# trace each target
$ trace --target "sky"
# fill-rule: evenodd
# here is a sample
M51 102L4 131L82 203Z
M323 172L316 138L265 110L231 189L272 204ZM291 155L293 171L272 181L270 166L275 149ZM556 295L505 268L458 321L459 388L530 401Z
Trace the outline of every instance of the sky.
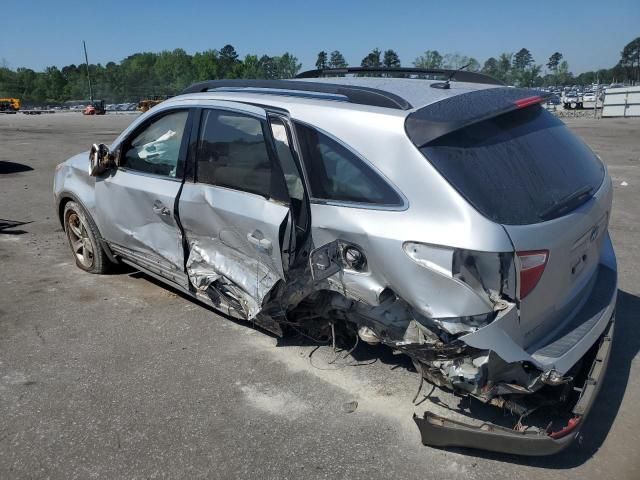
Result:
M11 68L24 67L40 70L52 65L59 66L83 63L82 39L87 42L90 63L118 62L134 53L145 51L156 52L181 48L191 54L232 44L240 55L255 54L279 55L287 51L295 55L306 69L313 69L318 51L340 50L350 65L358 66L363 57L374 48L396 50L404 66L409 66L417 56L428 49L471 56L483 63L488 57L528 47L537 63L544 65L553 52L560 50L573 73L614 66L624 45L640 35L640 0L523 1L411 0L361 0L275 1L237 0L229 1L155 0L151 1L119 0L2 0L0 9L3 19L0 31L0 64Z

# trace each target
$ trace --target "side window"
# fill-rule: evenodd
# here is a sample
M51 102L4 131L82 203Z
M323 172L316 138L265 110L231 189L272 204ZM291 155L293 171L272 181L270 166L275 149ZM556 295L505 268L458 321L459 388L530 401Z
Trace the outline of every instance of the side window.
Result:
M197 164L196 181L231 188L270 197L272 177L272 166L265 141L263 130L263 122L253 117L227 111L207 109L203 110L197 152Z
M288 195L292 209L298 238L300 240L308 228L309 219L308 214L308 207L303 181L299 167L294 157L288 128L280 117L271 114L269 118L277 155L284 178Z
M302 201L304 197L304 189L301 176L293 156L288 135L287 130L281 118L274 116L270 118L271 127L275 144L276 150L285 179L290 198Z
M180 149L188 116L188 111L182 110L164 115L147 126L129 142L123 155L123 166L134 170L176 178Z
M312 196L318 199L384 205L401 205L402 201L398 194L373 169L346 148L334 140L314 129L304 125L296 124L296 130L302 145L304 160L308 175Z

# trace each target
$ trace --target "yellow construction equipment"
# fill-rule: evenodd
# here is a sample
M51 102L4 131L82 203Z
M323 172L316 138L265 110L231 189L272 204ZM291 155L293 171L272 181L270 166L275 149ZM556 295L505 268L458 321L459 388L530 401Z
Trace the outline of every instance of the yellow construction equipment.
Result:
M168 98L168 96L150 96L145 99L139 101L137 107L138 110L143 113L147 111L153 107L157 105Z
M7 113L15 113L19 110L21 106L21 101L17 98L0 98L0 112Z

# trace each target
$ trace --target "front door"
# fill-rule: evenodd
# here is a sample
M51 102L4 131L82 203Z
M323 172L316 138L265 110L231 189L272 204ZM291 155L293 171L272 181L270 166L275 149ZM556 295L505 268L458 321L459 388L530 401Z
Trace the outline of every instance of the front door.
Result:
M95 196L98 228L115 253L184 287L187 283L184 267L184 250L175 207L182 181L186 152L189 109L172 109L159 112L133 131L120 145L120 167L96 178Z

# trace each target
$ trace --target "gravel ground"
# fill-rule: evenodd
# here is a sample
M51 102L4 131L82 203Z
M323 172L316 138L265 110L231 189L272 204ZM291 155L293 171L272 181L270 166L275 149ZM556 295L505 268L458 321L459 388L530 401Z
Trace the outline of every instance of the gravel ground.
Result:
M615 200L610 228L619 259L620 287L614 350L602 393L583 431L582 439L560 455L547 458L526 458L477 452L433 449L422 446L410 413L418 380L406 361L382 348L360 347L339 366L328 365L333 352L324 346L309 359L310 348L296 339L283 342L244 323L231 321L140 274L129 272L104 276L89 275L76 269L52 206L51 185L54 165L95 142L110 142L136 116L112 115L91 118L61 113L47 116L0 115L0 219L27 222L0 233L0 478L264 478L326 478L567 479L640 479L638 448L640 367L638 363L640 307L640 234L640 120L568 118L567 123L603 157L614 180ZM420 408L433 408L437 391Z

